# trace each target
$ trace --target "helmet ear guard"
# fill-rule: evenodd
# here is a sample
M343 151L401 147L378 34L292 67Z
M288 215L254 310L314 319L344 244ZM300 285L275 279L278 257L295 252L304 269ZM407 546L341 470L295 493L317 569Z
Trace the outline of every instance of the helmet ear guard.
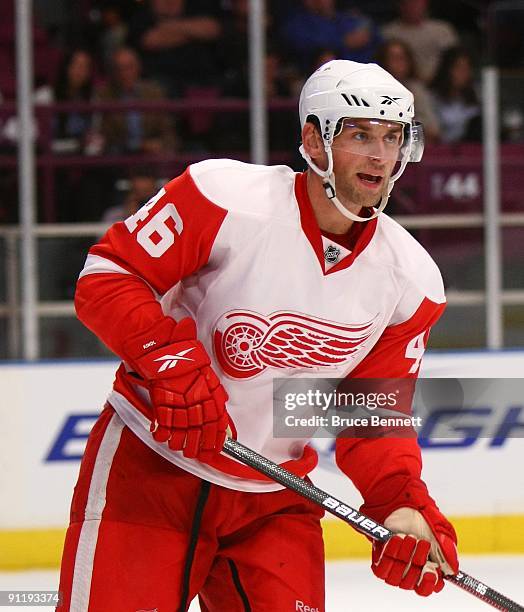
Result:
M410 131L411 146L409 155L408 162L420 162L422 158L424 150L425 142L423 127L421 123L417 121L413 121Z

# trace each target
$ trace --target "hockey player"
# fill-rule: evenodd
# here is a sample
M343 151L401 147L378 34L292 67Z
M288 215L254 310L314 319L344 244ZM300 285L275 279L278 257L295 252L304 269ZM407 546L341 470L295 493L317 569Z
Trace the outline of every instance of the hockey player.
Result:
M298 174L285 166L265 167L224 160L208 160L191 166L124 222L116 223L90 251L78 283L76 305L79 318L122 359L111 395L89 438L73 500L62 564L60 586L64 599L61 609L77 612L184 611L198 594L202 610L214 612L324 610L324 559L319 508L221 453L227 427L238 440L303 477L316 465L316 454L305 440L272 437L272 380L276 376L374 377L416 377L431 327L445 308L441 275L428 253L402 228L382 212L394 183L409 162L421 160L423 145L421 127L413 123L413 95L378 65L335 60L323 65L306 81L300 99L301 151L310 169ZM372 548L372 572L388 583L426 596L443 588L443 575L458 572L455 532L428 493L421 476L421 455L415 438L337 439L336 462L363 494L363 511L398 533L386 544Z

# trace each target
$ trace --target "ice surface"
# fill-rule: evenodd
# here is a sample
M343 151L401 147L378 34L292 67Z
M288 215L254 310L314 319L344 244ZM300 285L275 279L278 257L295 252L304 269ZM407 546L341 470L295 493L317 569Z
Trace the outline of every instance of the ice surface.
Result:
M354 612L429 611L452 612L487 611L493 609L452 584L447 584L443 591L439 594L423 599L413 594L390 587L382 583L373 576L366 561L342 561L328 563L326 570L326 612ZM524 556L461 556L461 565L463 570L524 606ZM0 573L0 590L14 589L19 590L52 590L57 588L58 573L54 571ZM45 606L39 607L16 606L11 608L1 607L2 611L11 609L15 612L51 612L54 608ZM198 606L195 602L190 608L190 612L198 612Z

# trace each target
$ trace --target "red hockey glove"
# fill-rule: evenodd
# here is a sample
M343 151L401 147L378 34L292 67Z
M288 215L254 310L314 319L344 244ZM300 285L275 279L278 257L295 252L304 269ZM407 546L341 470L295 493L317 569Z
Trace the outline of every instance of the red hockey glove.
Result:
M392 512L384 521L384 525L396 533L386 544L373 542L372 561L372 572L388 584L409 590L414 590L418 595L425 596L441 591L444 585L443 575L456 574L458 570L458 563L455 533L452 526L435 507L425 507L422 513L412 508L402 507Z
M168 442L169 448L175 451L182 451L185 457L207 461L222 450L229 421L225 404L229 397L210 365L210 359L204 347L197 339L195 322L190 318L184 318L177 325L172 318L166 318L150 330L125 342L126 360L145 381L150 394L154 415L150 431L157 442Z

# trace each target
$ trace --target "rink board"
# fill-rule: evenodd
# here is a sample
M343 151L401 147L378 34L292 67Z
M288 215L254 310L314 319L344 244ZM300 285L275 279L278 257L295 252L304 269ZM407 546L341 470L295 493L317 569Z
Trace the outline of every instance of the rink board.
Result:
M0 430L2 437L0 448L0 494L3 502L0 506L0 567L41 567L57 565L72 492L86 439L113 381L116 362L9 364L0 366L0 381L3 397L0 412ZM460 547L463 552L524 552L524 471L520 468L524 454L524 438L505 440L500 446L492 447L490 438L480 438L465 448L424 450L424 476L432 495L446 514L453 518L459 534ZM493 353L439 353L427 355L422 375L440 377L521 377L524 370L524 352L497 352ZM347 478L338 473L333 464L332 453L323 441L318 441L320 463L312 478L318 486L356 507L360 504L360 496ZM327 557L332 558L369 555L369 543L339 521L327 519L324 523Z

